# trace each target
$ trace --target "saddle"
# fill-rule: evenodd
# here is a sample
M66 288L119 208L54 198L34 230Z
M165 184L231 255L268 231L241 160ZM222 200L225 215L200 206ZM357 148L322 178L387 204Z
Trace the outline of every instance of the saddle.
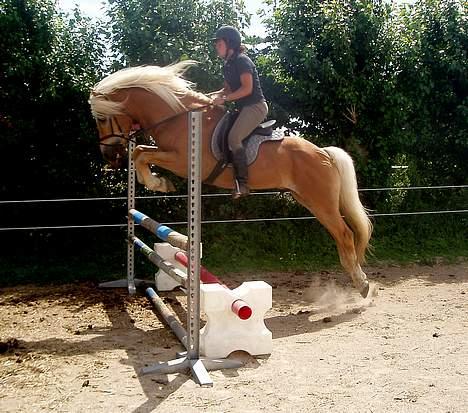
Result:
M212 172L204 182L206 184L211 184L226 167L232 167L232 154L229 148L228 141L228 134L240 112L229 112L228 110L220 120L214 130L211 141L211 150L213 155L218 162ZM243 141L247 159L247 165L252 164L257 158L260 145L266 141L281 141L284 137L284 132L277 129L272 129L277 120L271 120L261 124L249 135Z

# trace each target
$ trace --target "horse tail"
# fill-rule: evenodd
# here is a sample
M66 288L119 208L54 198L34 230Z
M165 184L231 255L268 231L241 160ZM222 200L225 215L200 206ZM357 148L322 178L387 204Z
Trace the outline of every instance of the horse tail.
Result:
M358 262L360 263L364 262L366 252L369 247L369 243L372 233L373 227L366 210L360 201L355 170L352 158L343 150L337 147L325 147L324 150L330 155L332 162L338 170L341 179L339 200L340 210L346 221L353 231L354 235L354 241Z

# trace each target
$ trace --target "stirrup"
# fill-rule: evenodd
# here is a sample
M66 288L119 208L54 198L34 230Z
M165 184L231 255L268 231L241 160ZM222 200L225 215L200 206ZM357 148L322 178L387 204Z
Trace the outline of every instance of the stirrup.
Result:
M249 187L245 184L240 184L237 179L234 182L234 188L232 192L232 198L235 199L239 199L239 198L248 196L250 193Z

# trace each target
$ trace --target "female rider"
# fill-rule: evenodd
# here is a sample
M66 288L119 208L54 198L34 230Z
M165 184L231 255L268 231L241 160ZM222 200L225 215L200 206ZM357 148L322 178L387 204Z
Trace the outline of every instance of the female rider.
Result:
M213 104L220 105L226 102L235 102L239 114L230 131L228 137L229 147L233 155L234 179L233 199L249 195L248 178L248 169L245 149L242 142L266 117L268 109L261 87L256 67L249 57L244 54L244 48L241 44L241 36L238 30L231 26L222 26L217 31L214 40L218 56L224 60L223 72L224 78L224 88L214 93L221 95L213 100Z

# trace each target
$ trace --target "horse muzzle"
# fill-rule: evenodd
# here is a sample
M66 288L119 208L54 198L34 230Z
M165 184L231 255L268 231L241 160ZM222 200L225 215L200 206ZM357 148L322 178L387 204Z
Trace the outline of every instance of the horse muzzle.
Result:
M119 169L123 167L127 160L128 155L127 146L119 139L110 138L112 139L107 139L105 143L101 142L100 147L101 153L105 161L109 164L111 168L115 169Z
M127 162L127 156L122 156L119 154L118 153L115 157L115 158L108 160L109 164L112 169L121 169Z

